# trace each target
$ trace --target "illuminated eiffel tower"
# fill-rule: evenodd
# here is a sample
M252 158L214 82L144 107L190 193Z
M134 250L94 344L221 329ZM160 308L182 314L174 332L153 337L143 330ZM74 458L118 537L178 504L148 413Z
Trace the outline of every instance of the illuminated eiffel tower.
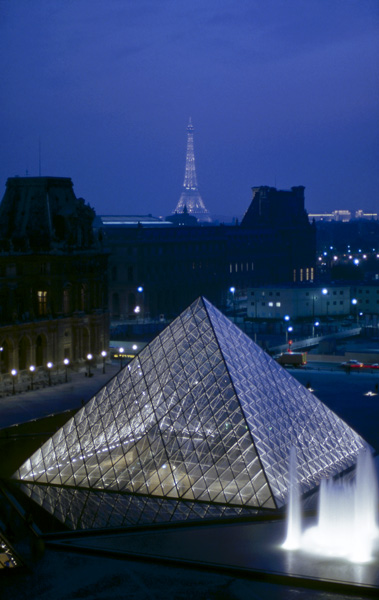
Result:
M193 136L194 128L190 117L187 129L187 147L185 173L183 186L183 190L175 210L174 213L179 213L188 212L188 214L195 216L199 221L208 222L212 221L209 211L206 208L198 190L195 162Z

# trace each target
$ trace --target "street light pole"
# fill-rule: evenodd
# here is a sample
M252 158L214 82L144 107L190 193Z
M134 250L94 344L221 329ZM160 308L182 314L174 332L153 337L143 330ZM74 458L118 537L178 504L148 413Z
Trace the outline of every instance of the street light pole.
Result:
M16 369L12 369L11 371L12 379L12 395L15 395L15 379L17 375L17 371Z
M315 335L315 328L319 326L320 325L319 321L315 321L317 322L314 322L312 329L312 337L316 336Z
M52 385L51 378L51 370L53 366L53 364L52 362L48 362L47 364L48 372L48 383L50 387Z
M235 319L235 294L236 288L233 286L229 288L229 290L232 295L232 299L233 315L233 319Z
M107 354L107 353L104 349L101 353L102 358L103 362L103 366L102 371L104 375L105 372L105 362Z
M328 293L328 289L324 288L322 289L322 293L327 299ZM326 318L328 315L328 301L326 298Z
M32 364L29 368L31 380L31 390L35 389L34 388L34 378L35 366L33 365Z
M88 377L90 377L92 376L91 369L91 363L93 356L91 353L88 353L86 359L87 357L88 365Z
M120 366L120 370L121 370L123 366L122 361L122 354L124 353L124 349L125 348L121 347L119 349Z
M356 321L358 324L358 312L357 308L358 300L355 298L354 297L351 301L352 305L354 306Z
M67 384L68 378L68 366L70 362L68 358L65 358L63 361L63 362L65 366L65 381Z

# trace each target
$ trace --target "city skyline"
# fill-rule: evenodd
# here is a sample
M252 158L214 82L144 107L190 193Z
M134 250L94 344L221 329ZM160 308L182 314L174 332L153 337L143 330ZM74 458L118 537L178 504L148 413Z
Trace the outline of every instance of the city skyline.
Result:
M251 187L265 185L284 189L305 185L305 208L310 213L344 209L378 212L379 105L378 96L379 8L377 2L303 2L299 0L233 3L229 0L191 3L118 1L36 2L2 0L0 7L0 34L2 89L1 97L3 142L0 159L0 177L4 191L7 177L31 175L72 177L76 197L82 196L100 214L138 214L170 215L182 191L186 149L185 129L191 116L196 132L196 163L199 186L204 203L212 215L241 216L251 202Z

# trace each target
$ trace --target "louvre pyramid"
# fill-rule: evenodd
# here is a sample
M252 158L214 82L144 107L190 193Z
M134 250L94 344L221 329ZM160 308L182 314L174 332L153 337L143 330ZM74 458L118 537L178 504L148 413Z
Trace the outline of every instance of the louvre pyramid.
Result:
M155 520L242 514L248 509L279 508L286 502L288 484L288 457L291 446L296 448L302 493L319 485L320 479L342 471L354 464L357 453L365 444L364 440L205 299L199 298L149 344L94 397L21 466L13 477L21 481L24 492L72 527L85 526L84 508L93 503L88 526L93 526L95 506L106 505L109 518L116 513L138 513L133 522Z

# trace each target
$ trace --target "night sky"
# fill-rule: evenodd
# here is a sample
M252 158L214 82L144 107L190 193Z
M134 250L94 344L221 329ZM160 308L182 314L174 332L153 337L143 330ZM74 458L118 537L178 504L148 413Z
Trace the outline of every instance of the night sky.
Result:
M75 194L84 198L100 214L171 214L180 196L184 175L187 123L191 115L195 130L195 154L200 193L208 210L215 215L242 215L251 201L251 186L268 185L284 189L304 184L308 212L346 208L379 211L379 1L375 0L147 0L0 0L0 118L1 134L0 165L1 199L8 176L39 175L39 139L41 147L41 175L72 177Z

